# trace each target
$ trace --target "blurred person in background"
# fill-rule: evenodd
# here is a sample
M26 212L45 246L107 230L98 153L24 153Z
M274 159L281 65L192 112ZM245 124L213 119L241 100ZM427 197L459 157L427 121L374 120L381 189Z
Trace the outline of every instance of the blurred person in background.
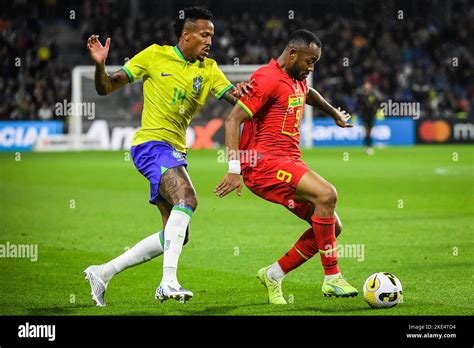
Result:
M374 122L377 111L382 100L382 94L373 85L369 80L366 80L362 86L356 93L358 102L358 107L362 121L365 130L364 145L364 149L367 154L372 155L374 154L374 150L372 145L371 131L374 125Z

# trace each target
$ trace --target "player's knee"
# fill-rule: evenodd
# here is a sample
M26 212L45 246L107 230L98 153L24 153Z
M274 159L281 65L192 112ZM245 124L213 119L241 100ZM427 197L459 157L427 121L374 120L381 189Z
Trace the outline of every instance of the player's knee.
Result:
M197 198L195 197L188 197L186 198L181 200L177 203L175 204L182 205L183 205L192 209L193 212L196 211L198 203L197 202Z
M177 197L173 203L175 205L184 205L190 208L194 211L197 209L198 203L197 197L195 191L192 189L188 189L190 190L185 190L185 195L184 193L181 197Z
M193 211L196 211L198 205L198 201L196 195L194 194L189 196L184 199L184 204L189 207L193 209Z
M328 184L321 190L317 198L317 203L318 205L322 205L328 207L335 207L337 202L337 192L334 186L330 184Z

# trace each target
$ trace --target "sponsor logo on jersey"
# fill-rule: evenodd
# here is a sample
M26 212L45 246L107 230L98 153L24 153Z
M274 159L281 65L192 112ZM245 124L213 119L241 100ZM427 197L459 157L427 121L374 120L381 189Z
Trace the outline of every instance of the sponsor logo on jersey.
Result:
M289 108L294 107L303 106L304 104L304 95L300 94L292 94L294 95L290 95L288 101L288 106Z

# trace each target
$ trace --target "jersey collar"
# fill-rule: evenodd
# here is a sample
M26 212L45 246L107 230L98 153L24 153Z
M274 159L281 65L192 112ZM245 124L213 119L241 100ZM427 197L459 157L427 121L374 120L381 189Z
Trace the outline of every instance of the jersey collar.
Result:
M292 79L286 72L282 70L282 69L278 63L278 61L274 58L272 58L269 63L269 65L274 67L276 69L282 74L284 75L290 79Z
M272 66L280 72L287 80L292 81L292 83L297 83L297 80L292 78L289 74L282 70L282 69L278 63L277 59L273 58L272 58L268 64L268 65Z
M174 51L178 56L179 57L185 62L187 62L187 61L182 53L179 48L178 45L175 45L173 48Z
M179 45L175 45L174 47L173 45L173 50L176 54L185 64L185 65L189 64L192 65L200 63L200 61L196 59L196 61L195 62L191 62L185 59L185 58L178 46Z

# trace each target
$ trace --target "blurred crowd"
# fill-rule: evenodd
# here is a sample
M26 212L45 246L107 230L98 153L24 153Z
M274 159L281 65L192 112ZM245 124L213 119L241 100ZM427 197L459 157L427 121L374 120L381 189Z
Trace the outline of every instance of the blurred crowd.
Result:
M400 14L394 7L389 14L380 15L380 11L366 7L340 14L335 8L316 14L295 10L293 15L288 11L253 11L220 13L211 6L207 6L214 14L215 35L211 55L220 64L266 64L270 58L279 56L290 33L296 29L305 28L315 31L323 43L321 60L316 64L313 85L332 103L354 113L360 112L357 96L358 91L365 81L370 81L385 100L419 102L423 118L474 118L474 83L473 79L474 53L472 37L474 33L474 8L468 0L459 0L446 11L435 6L425 8L415 16L413 10ZM26 2L15 0L8 11L0 16L0 68L2 72L0 80L0 119L54 119L54 104L71 98L71 69L66 58L68 52L56 43L53 23L63 16L67 7L53 0L28 3L28 20L18 12ZM80 64L92 64L84 48L87 37L93 33L99 34L103 42L110 35L112 42L107 64L122 65L126 59L153 43L176 45L172 27L175 7L170 6L151 12L149 2L140 3L131 11L129 3L124 1L85 1L80 3L77 20L61 22L77 33Z
M0 120L33 120L37 119L44 120L52 119L54 115L54 104L58 101L70 98L71 87L70 82L71 78L70 67L61 63L59 50L53 41L45 43L42 39L42 27L39 21L35 19L21 20L12 20L0 17L0 67L1 71L0 86Z

